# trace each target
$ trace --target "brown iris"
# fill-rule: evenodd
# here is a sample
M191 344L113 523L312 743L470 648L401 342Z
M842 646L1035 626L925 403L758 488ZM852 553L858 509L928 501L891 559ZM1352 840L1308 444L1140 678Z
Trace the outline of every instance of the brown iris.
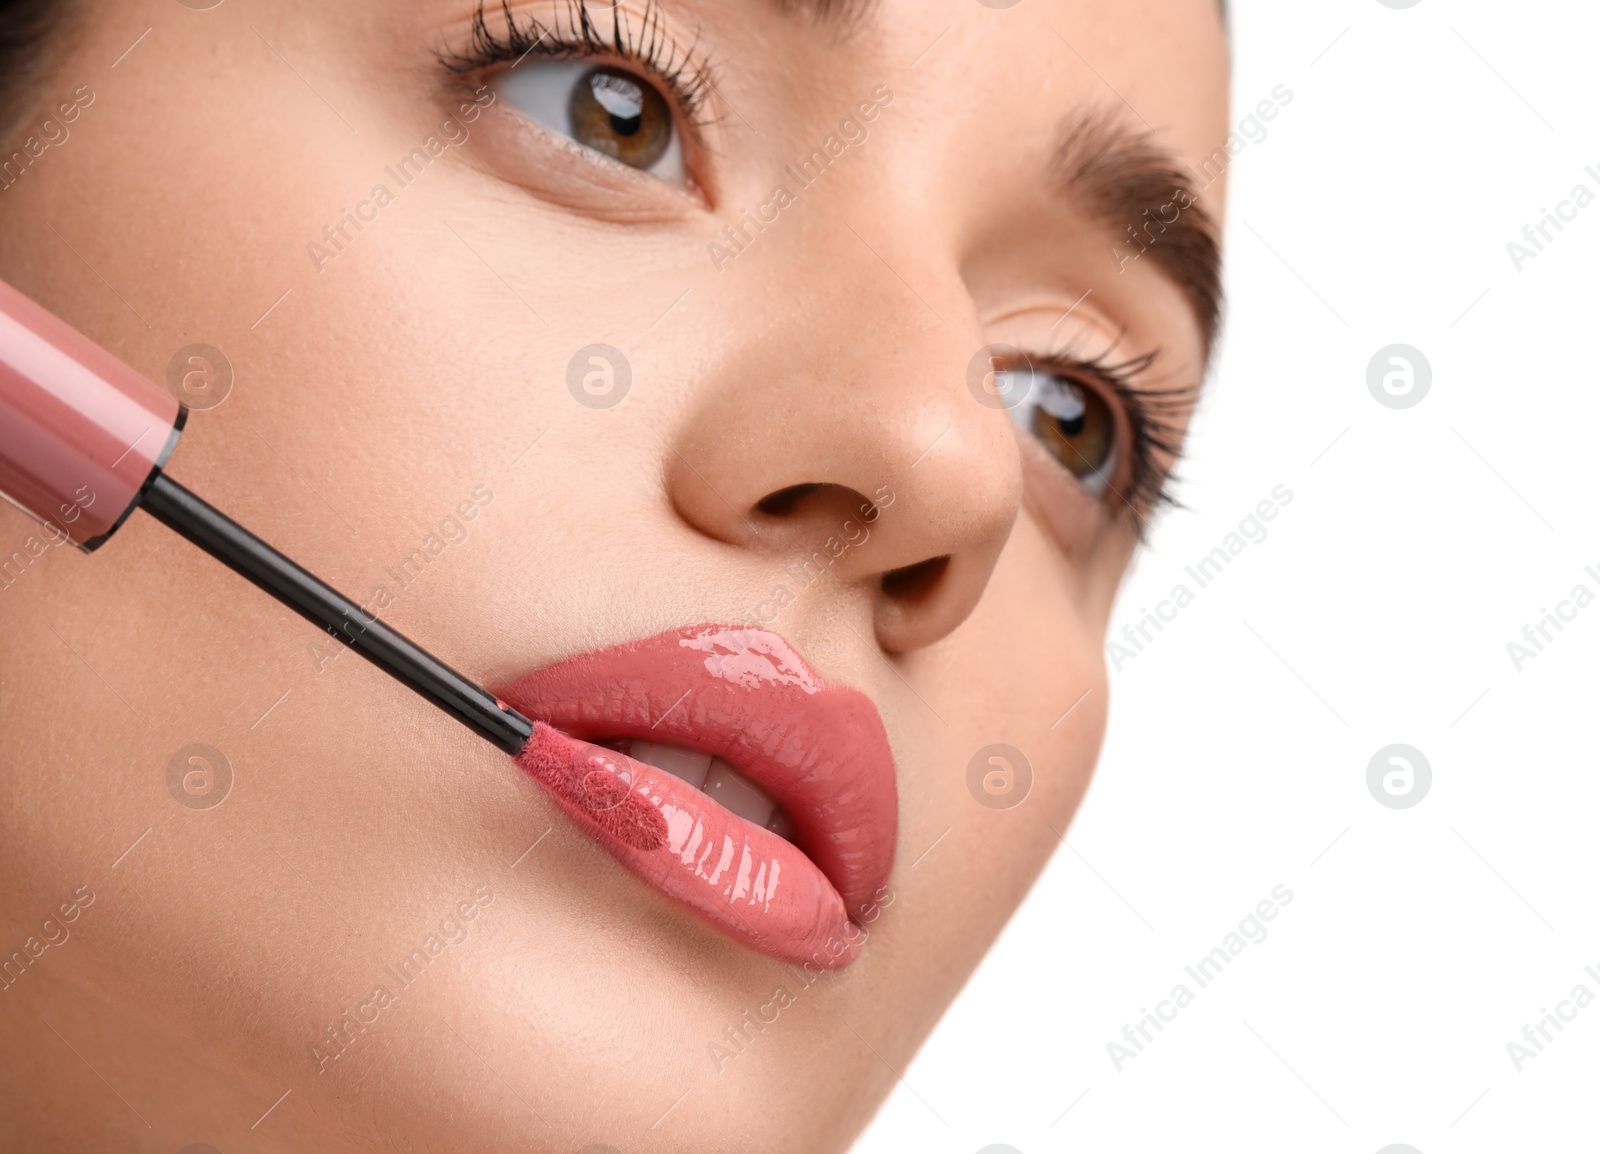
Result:
M1116 441L1115 419L1109 405L1097 390L1057 377L1048 379L1030 422L1032 432L1069 472L1098 489L1109 480L1107 472L1112 463Z
M661 159L672 142L673 124L670 108L656 89L634 75L609 67L596 67L584 75L574 88L569 107L573 138L580 143L635 168L647 171Z

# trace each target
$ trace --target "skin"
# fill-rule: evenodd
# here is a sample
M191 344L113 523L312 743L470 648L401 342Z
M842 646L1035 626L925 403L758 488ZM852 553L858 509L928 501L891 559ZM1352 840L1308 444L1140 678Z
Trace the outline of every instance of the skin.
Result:
M1226 136L1226 46L1211 0L1033 0L1002 12L962 0L887 0L852 31L756 0L679 0L664 12L675 37L702 36L718 65L718 118L692 160L708 198L574 157L500 104L319 273L306 247L461 103L433 55L472 15L465 0L241 0L201 13L161 0L93 3L37 94L51 103L87 83L97 96L70 136L0 199L0 275L160 382L176 349L202 340L225 350L238 377L226 404L194 413L169 472L331 583L362 600L480 486L493 497L382 615L473 678L493 686L565 656L694 623L744 620L881 485L894 493L869 535L771 622L825 678L858 687L878 704L896 757L901 819L891 890L859 961L813 986L674 909L583 837L512 762L141 514L92 558L53 548L0 596L0 948L18 947L82 885L96 897L0 1000L0 1137L23 1149L430 1151L434 1149L839 1151L865 1125L1058 845L1092 773L1108 707L1102 648L1111 602L1138 533L967 391L968 362L988 343L1161 354L1158 384L1199 379L1206 349L1183 295L1147 260L1118 273L1104 229L1048 193L1045 172L1063 119L1088 107L1125 113L1121 93L1183 164L1194 164ZM869 136L722 273L705 247L882 83L895 94ZM465 900L477 907L465 933L322 1074L310 1048ZM993 811L967 791L967 763L995 741L1024 750L1036 774L1024 805ZM589 410L567 391L567 363L592 342L625 350L635 383L619 407ZM220 807L187 809L167 789L168 760L193 741L224 750L235 782ZM711 1050L781 985L795 1001L730 1059ZM949 556L943 579L899 597L882 590L885 572ZM763 497L800 482L830 484L779 516L756 510ZM0 542L8 552L37 528L0 506ZM1220 219L1220 183L1202 202Z

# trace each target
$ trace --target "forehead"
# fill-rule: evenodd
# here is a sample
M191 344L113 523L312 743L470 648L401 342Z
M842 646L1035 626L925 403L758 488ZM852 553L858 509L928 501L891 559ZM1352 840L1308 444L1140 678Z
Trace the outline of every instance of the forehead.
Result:
M720 22L733 13L749 17L766 8L797 26L790 64L830 71L837 61L821 59L808 50L820 38L832 52L884 73L879 77L944 110L946 128L964 125L967 113L984 122L996 150L1008 146L1003 129L994 117L1010 115L1018 132L1032 131L1038 121L1064 120L1088 107L1102 107L1133 130L1149 133L1181 163L1190 166L1209 154L1227 134L1228 57L1223 6L1215 0L907 0L677 0Z

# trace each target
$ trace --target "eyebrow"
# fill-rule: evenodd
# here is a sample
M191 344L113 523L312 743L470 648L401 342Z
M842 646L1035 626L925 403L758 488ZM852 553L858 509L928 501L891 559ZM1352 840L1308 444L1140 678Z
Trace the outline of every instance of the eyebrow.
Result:
M819 19L826 20L841 16L850 20L862 19L877 6L879 0L778 0L780 7L787 11L798 11L808 13ZM1226 23L1228 17L1228 0L1217 0L1218 12Z
M819 21L838 21L848 29L868 17L878 4L878 0L776 0L780 7L786 12L796 12L807 15Z
M1113 237L1109 255L1123 272L1129 264L1147 256L1187 297L1208 354L1217 331L1222 306L1221 255L1215 220L1200 202L1201 189L1169 150L1155 142L1152 132L1133 130L1105 109L1090 109L1072 115L1063 127L1053 166L1057 185L1066 198L1083 206Z

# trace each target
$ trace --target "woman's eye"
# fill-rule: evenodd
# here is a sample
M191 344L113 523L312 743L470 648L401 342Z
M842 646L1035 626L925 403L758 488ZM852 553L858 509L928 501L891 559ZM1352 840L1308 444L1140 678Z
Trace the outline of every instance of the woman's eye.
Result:
M1099 391L1056 374L1026 369L996 373L996 388L1006 394L1014 387L1025 399L1010 409L1016 423L1031 433L1089 491L1097 496L1105 491L1117 466L1117 422L1111 407Z
M681 144L670 105L655 86L637 75L612 66L596 66L581 60L534 60L502 74L492 83L498 94L530 118L588 148L674 184L687 184Z

